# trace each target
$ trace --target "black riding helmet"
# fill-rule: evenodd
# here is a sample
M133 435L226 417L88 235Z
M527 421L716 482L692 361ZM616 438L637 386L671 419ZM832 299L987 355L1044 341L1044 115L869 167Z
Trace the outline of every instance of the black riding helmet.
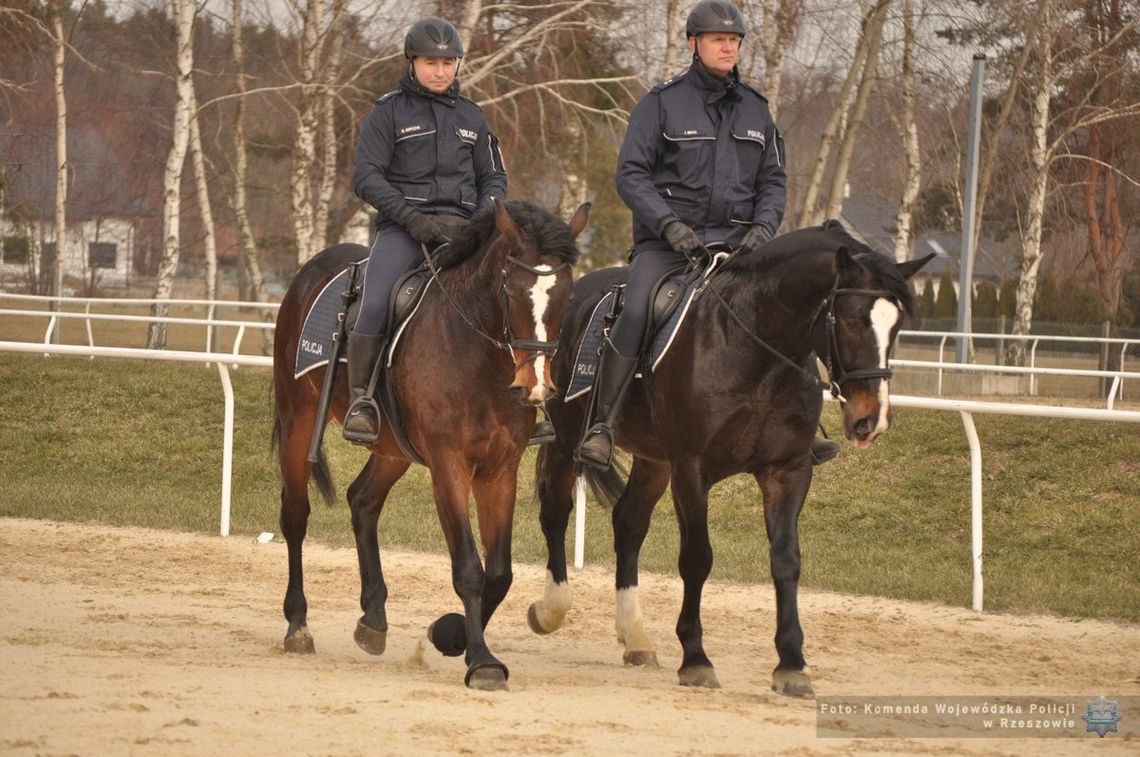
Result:
M406 58L410 60L417 57L463 58L463 46L458 32L452 24L440 18L428 17L414 23L406 35L404 53Z
M688 17L686 25L686 36L691 37L704 33L733 33L744 37L746 33L745 21L740 11L728 0L701 0L692 9Z

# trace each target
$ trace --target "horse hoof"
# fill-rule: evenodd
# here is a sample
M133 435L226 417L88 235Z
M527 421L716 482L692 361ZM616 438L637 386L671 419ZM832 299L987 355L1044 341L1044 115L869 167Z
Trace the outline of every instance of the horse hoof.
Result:
M429 626L427 633L428 637L437 650L445 656L452 657L462 655L466 650L466 642L467 642L464 616L456 613L449 613L440 617Z
M679 681L680 685L685 686L700 687L712 689L719 689L721 686L713 668L710 666L693 666L695 667L683 668L679 671Z
M561 626L557 625L551 628L546 628L541 621L538 614L538 610L539 602L534 602L529 606L527 616L527 621L530 628L533 632L539 635L547 635L558 629Z
M809 699L814 698L814 690L809 675L802 671L777 669L773 675L772 690L786 696Z
M503 691L508 690L507 680L509 675L505 666L500 663L493 663L472 667L467 673L465 679L466 686L472 689L487 691Z
M286 653L295 654L315 654L314 640L307 628L302 626L288 633L284 639L283 644L283 648Z
M626 666L659 667L657 657L655 651L635 650L630 650L623 653L623 662Z
M354 634L354 639L359 647L368 654L375 655L380 655L384 653L386 646L386 632L377 630L366 625L362 621L358 621Z

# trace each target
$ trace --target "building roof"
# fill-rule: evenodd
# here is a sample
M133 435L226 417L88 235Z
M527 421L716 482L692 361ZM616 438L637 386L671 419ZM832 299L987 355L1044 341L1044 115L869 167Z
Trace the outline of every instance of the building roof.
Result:
M840 218L854 235L880 252L892 256L894 247L894 225L897 206L881 198L871 197L849 198L844 200ZM961 250L961 235L959 231L943 231L929 230L920 235L911 245L910 259L919 258L931 253L937 256L922 271L923 276L939 279L947 270L957 277ZM973 274L975 279L986 279L996 283L1017 275L1016 250L1010 243L1001 243L983 234L975 251Z
M94 130L77 127L68 130L69 181L67 209L69 217L78 220L113 217L140 217L154 214L140 191L131 186L127 172L103 137ZM20 132L10 125L0 125L0 186L6 211L15 210L26 216L39 219L50 219L54 213L56 178L56 160L55 137L53 132Z

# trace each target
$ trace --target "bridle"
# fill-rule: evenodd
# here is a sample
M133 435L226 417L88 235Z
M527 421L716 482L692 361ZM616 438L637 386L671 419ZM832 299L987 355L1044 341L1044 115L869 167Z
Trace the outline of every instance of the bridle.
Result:
M830 386L828 387L833 397L845 403L841 390L844 383L854 380L875 379L889 380L893 375L893 370L889 367L865 368L847 372L842 363L836 333L835 303L839 296L859 296L873 298L885 298L891 300L899 308L897 297L889 291L876 289L852 288L839 287L839 280L837 276L828 295L820 304L812 320L813 329L821 315L825 315L825 339L827 343L827 357L825 363L828 373Z
M431 274L444 298L466 324L478 335L509 355L513 363L515 350L534 352L524 359L524 363L535 362L540 354L552 355L556 351L558 344L557 339L550 341L514 338L510 325L509 307L507 285L509 275L507 266L514 265L538 277L555 275L570 266L565 262L546 270L530 265L516 256L507 255L507 264L501 271L500 282L496 295L503 313L503 333L501 339L495 338L479 328L447 291L439 279L439 271L432 256L450 242L444 242L429 253L425 245L423 249L426 262Z

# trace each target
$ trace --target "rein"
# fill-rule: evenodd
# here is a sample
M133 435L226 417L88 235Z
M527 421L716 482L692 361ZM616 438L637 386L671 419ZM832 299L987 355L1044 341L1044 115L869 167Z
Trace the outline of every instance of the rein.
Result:
M799 373L811 383L822 389L827 389L833 397L843 404L847 401L842 392L842 385L848 381L875 378L889 379L894 373L891 368L872 368L847 371L843 368L839 355L835 326L836 320L834 311L836 299L840 296L886 297L894 300L895 296L889 292L882 290L839 287L838 275L832 285L831 290L815 309L810 322L812 328L822 315L826 315L827 350L826 365L830 381L826 382L812 374L770 345L752 330L736 312L715 287L707 287L732 319L747 337L779 360Z

